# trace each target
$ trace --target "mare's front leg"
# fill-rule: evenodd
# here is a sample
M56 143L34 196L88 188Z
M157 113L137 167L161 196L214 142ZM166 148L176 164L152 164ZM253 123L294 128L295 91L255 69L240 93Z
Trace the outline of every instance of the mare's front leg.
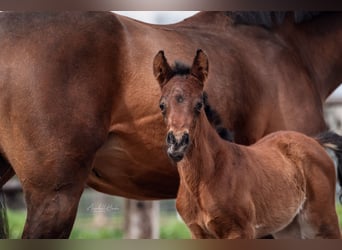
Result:
M76 134L69 134L67 139L51 137L42 143L38 142L41 140L35 140L30 143L23 139L21 140L17 139L18 150L8 151L9 158L12 163L13 167L21 182L27 206L27 217L23 233L21 238L65 238L69 237L76 216L79 200L85 185L95 153L101 141L99 136L96 131L88 131L84 134L80 128Z
M86 173L87 171L80 166L77 171L79 176L74 176L76 166L69 162L62 166L48 166L52 168L60 168L60 171L66 173L56 173L56 179L52 180L49 176L45 176L40 173L38 173L24 181L23 185L23 189L27 206L27 217L23 233L21 238L68 238L72 229L75 218L80 197L84 187ZM66 176L68 169L73 173L68 177ZM37 180L32 182L28 179L32 178ZM50 171L47 167L44 171ZM43 181L39 181L39 179L43 179Z

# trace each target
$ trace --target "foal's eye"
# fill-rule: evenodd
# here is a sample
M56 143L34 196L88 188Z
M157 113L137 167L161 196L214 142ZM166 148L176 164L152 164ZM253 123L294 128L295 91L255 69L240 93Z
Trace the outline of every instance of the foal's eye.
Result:
M198 102L195 107L195 109L197 112L201 112L200 111L203 105L202 102Z
M163 112L161 113L165 113L166 109L166 107L165 103L160 103L159 108L160 106L160 110Z

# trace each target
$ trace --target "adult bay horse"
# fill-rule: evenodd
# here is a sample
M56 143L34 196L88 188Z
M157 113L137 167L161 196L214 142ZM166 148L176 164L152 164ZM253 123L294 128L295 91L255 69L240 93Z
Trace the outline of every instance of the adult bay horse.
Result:
M208 76L209 62L207 56L202 50L198 50L191 66L181 72L169 65L162 50L157 54L154 61L154 72L161 89L160 108L163 115L167 130L166 142L168 155L176 163L180 178L180 185L176 201L177 210L189 228L194 238L251 239L271 234L278 238L341 238L335 203L336 177L334 165L323 145L336 150L338 155L342 155L342 137L331 132L322 133L319 139L315 140L301 133L290 131L277 131L266 136L251 146L242 146L222 139L209 121L204 110L204 87ZM337 171L342 174L341 164Z
M171 62L181 57L186 63L191 61L194 47L204 49L210 58L216 58L211 65L207 94L212 97L212 104L222 118L223 125L234 132L236 142L249 145L272 131L287 129L313 134L325 129L321 105L326 98L342 81L341 30L342 14L331 13L314 16L309 13L301 13L297 15L271 12L271 16L283 16L282 20L261 18L272 25L261 25L253 13L202 12L177 24L167 25L153 25L140 22L116 14L101 12L74 12L24 13L1 12L0 17L0 165L0 187L15 173L21 182L25 196L28 214L23 234L23 238L48 238L68 237L75 217L80 196L86 183L98 191L136 199L152 199L175 198L179 182L178 173L164 153L163 139L165 131L157 106L160 90L151 71L151 64L156 51L163 49L170 54ZM144 94L147 90L152 94L148 98Z

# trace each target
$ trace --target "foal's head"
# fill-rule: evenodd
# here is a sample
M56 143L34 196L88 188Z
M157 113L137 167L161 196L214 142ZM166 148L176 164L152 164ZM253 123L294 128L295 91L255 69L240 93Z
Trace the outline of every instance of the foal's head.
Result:
M198 50L195 57L192 65L187 72L183 70L179 72L175 69L171 68L166 59L163 51L159 51L157 55L155 56L153 66L154 75L158 81L161 88L160 108L167 126L168 131L166 140L168 148L167 152L170 158L177 162L183 159L190 143L189 133L194 129L195 122L199 115L203 106L203 87L208 74L208 60L206 55L202 50Z

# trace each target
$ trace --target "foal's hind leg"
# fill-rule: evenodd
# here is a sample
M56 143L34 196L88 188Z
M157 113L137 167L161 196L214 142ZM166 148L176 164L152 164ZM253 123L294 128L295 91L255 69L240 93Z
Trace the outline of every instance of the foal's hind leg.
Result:
M299 213L298 220L300 227L302 238L318 238L337 239L341 239L341 234L338 223L338 218L335 209L333 205L329 206L315 205L316 203L320 203L318 199L317 202L313 202L314 204L310 204L304 209Z
M302 210L298 213L298 222L300 227L302 238L325 238L336 239L341 238L341 233L339 228L335 205L335 183L336 179L334 167L332 162L327 155L320 161L316 160L321 164L312 164L307 171L309 172L307 180L307 198Z
M299 239L303 238L301 236L300 226L298 222L298 216L296 216L291 223L282 230L278 232L273 234L273 235L275 239Z

